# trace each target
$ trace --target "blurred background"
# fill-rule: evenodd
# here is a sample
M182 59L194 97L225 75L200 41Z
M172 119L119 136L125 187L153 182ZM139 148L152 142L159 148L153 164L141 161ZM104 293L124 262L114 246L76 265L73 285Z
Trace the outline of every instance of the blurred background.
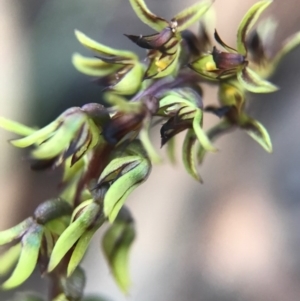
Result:
M155 166L149 180L129 197L128 204L136 220L137 238L132 251L130 264L133 285L129 296L123 296L115 285L100 248L101 230L96 236L83 264L86 269L87 279L86 293L101 293L112 300L165 301L197 300L202 301L300 301L300 138L300 100L300 47L284 58L272 81L281 88L277 93L266 95L249 95L249 113L264 124L270 133L273 143L274 152L270 155L242 132L237 131L221 139L216 143L220 151L216 154L208 155L200 171L204 181L203 185L198 184L186 174L180 161L181 145L178 144L178 164L172 167L166 160L163 165ZM74 37L74 28L78 29L95 39L110 46L136 51L143 58L144 52L125 38L123 34L151 34L151 30L136 18L127 0L0 0L0 115L34 126L44 126L68 107L101 101L101 90L90 82L89 78L77 72L71 64L71 56L75 51L85 54L91 54L81 47ZM28 217L39 203L57 194L58 172L32 173L26 161L26 151L16 150L6 142L14 136L0 129L0 189L1 193L0 230L5 229ZM245 12L255 1L217 0L214 5L217 17L216 26L221 37L230 45L235 45L236 29ZM275 1L263 15L274 15L280 22L273 48L277 50L283 40L300 29L300 0ZM168 19L195 1L159 0L148 0L147 4L152 11ZM46 285L37 272L19 290L45 291ZM216 103L216 90L206 89L204 99L206 103ZM7 300L13 292L0 292L0 300ZM214 117L208 117L205 127L215 122ZM159 144L158 130L153 139Z

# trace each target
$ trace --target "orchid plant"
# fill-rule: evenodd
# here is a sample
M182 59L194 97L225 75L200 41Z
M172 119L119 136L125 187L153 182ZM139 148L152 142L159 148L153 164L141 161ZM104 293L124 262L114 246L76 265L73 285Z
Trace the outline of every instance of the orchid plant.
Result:
M149 132L154 124L160 123L161 146L167 146L169 158L174 161L175 136L186 131L182 149L182 160L187 171L196 181L202 181L197 169L207 152L218 152L213 143L216 138L236 128L243 129L268 152L272 152L272 144L268 132L261 123L246 114L247 93L268 93L276 91L278 87L268 81L284 55L300 44L300 33L295 34L285 42L277 54L271 54L270 41L276 27L275 22L268 19L252 29L261 13L271 4L273 0L262 0L253 5L243 18L238 28L236 49L224 43L215 29L214 39L225 51L220 50L214 46L207 29L211 27L210 12L213 8L213 1L204 0L184 10L169 21L152 13L143 0L128 0L140 20L157 32L151 35L125 35L135 44L147 50L146 61L130 51L114 49L98 43L76 29L75 35L79 42L94 53L94 57L86 57L77 53L73 55L72 62L77 70L94 78L96 83L102 87L107 106L96 103L89 103L80 108L76 107L69 108L50 124L40 129L32 128L1 117L0 126L22 137L9 142L17 148L30 148L30 165L33 170L62 168L63 172L59 194L52 199L41 202L32 216L12 228L0 232L0 245L10 245L0 257L0 275L5 276L12 270L11 275L0 285L3 290L16 288L28 279L36 267L52 282L47 299L53 301L105 300L103 298L84 296L85 276L80 264L95 232L105 224L109 225L102 239L103 252L117 284L124 293L129 293L130 281L128 262L130 249L135 237L134 220L125 204L130 193L147 180L153 164L161 161L160 155L150 141ZM201 85L207 82L218 87L218 103L206 107ZM206 132L203 128L205 112L216 114L221 120ZM188 27L197 21L201 26L198 34L191 32ZM28 295L25 300L45 300L39 297Z

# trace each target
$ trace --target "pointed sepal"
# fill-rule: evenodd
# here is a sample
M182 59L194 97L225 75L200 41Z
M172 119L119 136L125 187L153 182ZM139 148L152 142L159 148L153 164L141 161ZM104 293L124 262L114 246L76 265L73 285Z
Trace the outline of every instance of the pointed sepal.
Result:
M208 10L211 6L212 5L212 1L206 0L199 2L185 9L181 12L176 15L171 21L176 22L176 29L179 33L180 32L187 29L193 24L199 20Z
M26 233L22 238L22 246L21 251L18 262L12 274L2 285L2 289L11 289L18 286L28 279L34 270L36 266L40 249L43 234L44 230L43 226L37 225L33 225Z
M253 93L269 93L274 92L278 90L278 87L273 84L270 82L263 79L254 71L248 67L245 67L237 73L237 76L238 80L243 87L244 88L249 91Z
M0 117L0 127L10 132L23 136L27 136L33 134L36 130L36 129L28 127L22 124L11 120L3 117Z
M3 245L11 242L14 240L19 238L23 236L23 235L30 227L34 222L32 217L30 217L25 220L17 225L9 229L2 231L0 231L0 245Z
M243 18L240 24L239 25L237 35L237 50L240 54L245 55L247 54L246 41L246 37L248 33L251 29L261 14L273 1L271 0L264 0L256 3L251 7Z
M216 152L217 150L211 143L207 136L205 132L202 128L202 122L203 114L202 110L197 110L195 114L195 116L193 120L193 128L196 135L200 143L206 151Z
M128 262L129 260L129 252L135 237L135 233L134 224L131 216L127 209L123 207L116 218L114 222L106 232L103 237L102 241L102 245L104 253L116 282L121 290L125 293L129 293L128 292L131 282L129 274Z
M100 208L99 204L93 202L80 209L81 210L76 218L66 229L59 238L56 243L52 252L48 267L48 273L54 270L66 254L73 246L77 241L95 221L95 220L99 213Z
M196 163L196 145L197 137L192 129L189 129L185 137L183 145L182 156L183 161L186 171L196 180L200 182L202 182L202 180L197 170Z
M129 0L132 7L136 14L142 22L146 24L153 29L158 32L169 26L169 23L164 19L152 13L148 8L144 0Z
M267 131L263 125L256 120L250 118L241 126L247 133L247 134L251 137L263 147L267 152L271 153L272 151L272 144L271 139Z

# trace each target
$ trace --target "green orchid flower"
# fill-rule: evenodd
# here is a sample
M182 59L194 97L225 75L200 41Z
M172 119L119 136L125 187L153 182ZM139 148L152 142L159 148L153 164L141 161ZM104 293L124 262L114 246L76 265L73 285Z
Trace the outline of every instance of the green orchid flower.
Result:
M5 274L16 264L13 272L9 278L1 285L2 289L11 289L21 284L29 278L38 263L39 263L43 271L44 265L44 260L47 260L51 253L56 239L61 232L61 228L64 227L64 221L60 219L66 216L70 216L72 212L70 205L62 199L56 199L52 200L49 200L39 205L35 211L33 217L28 218L19 224L7 230L0 232L0 245L4 245L13 242L16 244L12 247L10 247L0 258L2 260L8 261L5 264L5 271L2 266L2 273Z
M200 58L189 65L194 70L207 79L215 80L224 79L232 77L236 77L243 87L247 90L254 93L267 93L276 91L278 89L276 86L260 77L254 70L249 67L249 63L247 43L246 44L247 35L260 15L272 2L272 0L264 0L258 2L252 6L242 20L238 28L237 37L237 48L235 49L225 44L216 31L214 35L216 40L226 51L226 52L219 51L215 46L211 54L203 54Z
M190 88L181 88L167 93L160 101L160 108L158 114L161 116L170 118L161 128L161 142L162 146L177 134L185 130L188 130L186 136L183 146L183 161L188 173L197 180L202 181L196 170L195 156L197 141L202 145L205 150L215 152L216 148L211 143L202 128L203 122L203 108L201 91L196 91Z
M97 146L101 142L100 129L102 123L109 119L109 115L102 105L98 104L88 104L81 108L77 107L70 108L63 113L55 120L43 128L38 130L31 130L17 123L9 121L3 118L0 121L0 127L3 127L13 132L23 134L24 138L16 139L9 141L15 146L21 148L26 148L30 146L34 146L34 150L30 153L33 160L33 169L39 169L47 167L56 167L71 157L70 165L73 165L89 151Z
M152 117L155 115L158 109L158 101L155 97L147 96L142 97L137 101L129 101L119 96L112 94L106 94L106 101L112 105L110 109L111 115L111 120L103 128L103 135L105 139L109 144L116 145L122 143L125 139L134 140L137 136L140 139L152 163L157 163L161 162L161 158L157 153L150 140L149 135L150 125Z
M76 69L85 74L99 78L98 82L108 90L117 94L126 95L131 95L136 93L140 89L144 71L144 66L139 62L139 58L133 53L129 51L117 50L101 44L91 39L81 32L76 29L75 34L79 42L84 46L98 54L93 58L85 57L77 53L73 55L73 63Z
M97 190L102 189L108 186L109 187L104 197L104 201L103 209L104 215L108 218L110 222L114 221L130 193L145 181L149 176L151 169L151 163L144 148L139 140L135 140L130 143L128 147L123 151L124 147L120 145L120 152L115 153L115 158L111 160L101 174L97 184Z
M219 92L219 98L221 105L225 106L229 108L225 115L225 119L228 123L238 127L244 130L257 142L268 152L272 152L272 145L271 140L267 131L262 124L250 117L245 113L245 96L246 98L244 87L237 81L230 80L220 85ZM223 127L223 125L220 126Z
M213 141L225 134L237 128L244 130L247 134L262 146L267 152L272 153L272 142L267 130L265 128L260 122L252 118L245 113L246 89L235 79L229 79L221 82L219 88L218 96L221 107L209 106L205 108L205 111L212 112L222 119L221 121L206 132L206 134L211 141ZM202 145L198 145L197 160L199 164L201 164L207 151L203 147Z
M133 9L142 22L143 22L159 33L147 36L143 36L125 35L131 40L139 46L149 50L148 56L149 64L148 68L145 73L144 79L165 77L174 73L178 67L178 62L180 54L181 48L180 44L182 39L180 33L186 29L201 18L211 6L212 2L210 1L202 1L184 10L172 18L170 22L152 13L147 7L143 0L130 0Z

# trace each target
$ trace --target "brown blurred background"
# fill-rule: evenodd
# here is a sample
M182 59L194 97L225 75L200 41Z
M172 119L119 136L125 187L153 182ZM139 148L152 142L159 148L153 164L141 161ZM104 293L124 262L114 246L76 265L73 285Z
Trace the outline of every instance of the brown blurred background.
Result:
M249 95L249 113L264 124L272 137L274 151L272 155L267 154L253 141L243 133L238 131L216 142L221 152L208 156L200 170L205 182L204 186L196 183L186 174L180 162L180 146L178 145L178 165L170 166L167 161L162 166L155 166L149 180L130 197L128 203L136 220L138 236L133 248L131 259L132 289L130 295L124 298L113 281L100 249L100 232L95 238L84 263L87 273L87 292L108 295L112 300L157 301L180 301L184 300L215 301L300 301L300 230L300 124L299 120L300 108L300 47L285 58L272 80L282 88L278 93L266 95ZM72 31L76 28L107 45L136 51L143 57L144 53L124 37L122 33L141 34L150 34L151 30L136 18L127 0L0 0L0 115L20 121L33 126L42 126L46 124L68 107L101 101L101 90L89 82L89 78L78 73L71 64L71 54L76 51L88 54L75 39ZM12 135L0 129L0 189L1 193L0 230L9 227L30 215L36 205L47 198L55 195L58 173L32 173L26 162L26 152L14 149L6 142ZM243 15L255 1L217 0L214 5L217 17L216 27L224 40L234 46L236 29ZM280 22L274 47L278 48L283 40L300 28L300 0L275 1L263 16L274 15ZM149 8L167 19L195 1L147 0ZM43 292L45 285L37 273L20 288ZM216 103L215 90L207 89L205 102ZM0 293L0 300L6 300L11 293ZM207 120L207 125L217 120L212 118ZM157 144L159 139L157 130L155 137Z

